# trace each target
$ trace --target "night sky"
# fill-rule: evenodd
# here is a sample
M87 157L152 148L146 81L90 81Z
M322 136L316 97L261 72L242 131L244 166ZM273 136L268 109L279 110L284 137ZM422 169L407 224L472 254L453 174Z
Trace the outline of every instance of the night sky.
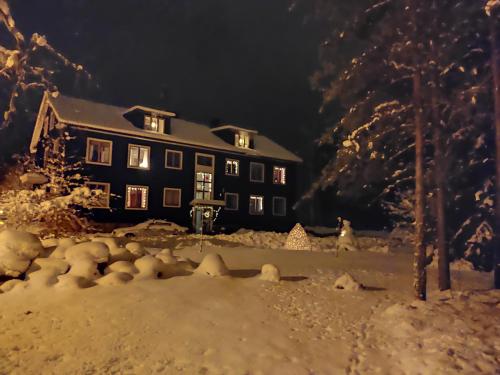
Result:
M12 2L12 11L19 27L26 35L35 32L46 35L52 45L93 74L92 89L83 90L73 82L63 82L59 87L62 93L87 96L95 100L123 106L141 104L173 111L183 118L208 123L216 120L256 129L303 156L310 152L313 138L319 131L317 113L320 97L309 89L308 77L316 68L319 32L314 23L304 23L304 15L288 12L288 0L254 0L250 1L218 0L105 0L18 0Z

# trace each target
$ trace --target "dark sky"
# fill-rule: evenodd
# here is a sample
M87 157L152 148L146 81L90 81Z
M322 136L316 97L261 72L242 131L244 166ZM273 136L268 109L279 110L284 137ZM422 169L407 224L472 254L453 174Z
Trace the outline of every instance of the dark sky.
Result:
M317 127L318 96L310 91L308 80L317 63L318 31L314 24L304 24L304 15L288 12L288 0L22 0L12 0L12 9L18 25L26 34L36 31L47 36L52 45L76 62L83 64L94 76L100 89L91 93L94 99L119 105L142 104L174 111L184 118L207 123L215 119L256 129L302 155L312 140L311 129ZM61 92L72 94L74 85L67 83L60 86Z

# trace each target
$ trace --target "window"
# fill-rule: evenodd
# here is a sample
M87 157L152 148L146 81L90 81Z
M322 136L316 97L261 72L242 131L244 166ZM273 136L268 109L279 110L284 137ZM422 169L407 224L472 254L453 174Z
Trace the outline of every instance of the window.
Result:
M226 175L234 176L238 176L239 174L239 162L238 160L230 159L226 159L225 172Z
M112 158L112 142L110 141L92 138L87 138L86 163L93 164L106 165L110 166Z
M86 182L85 185L91 190L95 192L99 191L98 195L96 194L95 200L87 207L92 208L110 208L110 183L94 182Z
M282 197L273 197L273 215L276 216L286 216L286 198Z
M148 207L148 192L149 188L147 186L127 185L126 190L126 197L125 208L128 209L146 210Z
M273 182L274 184L278 184L285 185L286 183L286 168L284 167L280 167L274 166L273 169Z
M150 146L142 146L129 144L128 167L135 168L145 169L149 169L150 163L149 159L150 157Z
M245 148L249 148L250 146L250 136L248 133L244 132L239 132L235 134L235 145L236 147Z
M264 211L264 197L262 196L250 195L249 208L249 213L252 215L263 215Z
M170 150L166 149L165 163L165 167L169 169L182 169L183 155L184 154L180 151Z
M205 166L212 167L213 165L213 156L209 155L197 154L196 157L196 164L201 166Z
M156 116L152 115L145 115L144 120L144 129L148 131L155 132L164 133L165 120Z
M204 172L196 172L196 184L195 199L211 200L212 196L212 174Z
M264 182L264 164L251 162L250 165L250 181L255 182Z
M177 188L164 188L164 201L163 203L164 207L181 207L181 189Z
M225 210L238 210L239 206L239 195L236 193L225 193Z

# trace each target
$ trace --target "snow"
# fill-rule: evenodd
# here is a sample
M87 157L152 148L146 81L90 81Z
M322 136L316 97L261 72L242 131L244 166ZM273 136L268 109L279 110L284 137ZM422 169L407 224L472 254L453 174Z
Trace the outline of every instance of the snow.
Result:
M167 264L177 264L177 259L172 253L171 249L164 249L154 256L159 259L164 263Z
M260 279L265 281L278 282L280 281L280 272L278 268L275 265L271 264L266 264L262 266L261 272L259 278Z
M35 259L27 281L11 280L0 284L0 374L39 374L42 368L44 373L205 374L375 374L493 374L500 368L500 292L488 290L493 275L463 268L452 272L453 292L444 294L437 292L437 269L429 268L429 302L414 302L412 286L412 249L395 247L389 238L360 238L360 251L337 253L321 251L306 252L246 245L210 236L201 253L195 236L183 235L175 237L161 237L140 242L149 253L134 262L120 261L109 264L103 277L97 270L96 256L76 257L69 251L72 262L51 257ZM255 237L271 244L277 236L261 232ZM368 251L374 245L392 248L387 254ZM361 281L365 287L358 292L351 292L349 285L358 285L353 280ZM200 277L208 271L212 274L228 275L232 277ZM84 242L82 248L99 244L107 248L103 242ZM66 263L70 263L69 273L59 275ZM176 264L164 264L163 257L176 260ZM335 289L341 279L344 290ZM282 246L287 234L279 235ZM194 275L192 265L200 263Z
M104 263L108 261L109 257L109 250L108 246L104 243L100 242L84 242L72 246L66 249L65 253L65 257L67 261L71 264L78 261L83 260L89 260L96 263Z
M17 231L9 229L0 230L0 276L3 275L17 277L27 270L30 265L32 259L36 257L44 249L38 238L34 235L29 233Z
M218 254L207 254L203 259L201 263L197 269L196 267L195 273L201 275L206 275L214 277L221 276L225 276L229 275L229 271L221 256Z
M140 257L144 255L145 255L145 251L142 245L143 244L141 244L137 242L130 242L125 245L125 247L126 249L135 256Z
M343 224L342 229L337 242L337 251L359 251L359 247L358 242L354 235L352 230L350 221L346 220L341 221Z
M345 273L340 276L340 277L336 279L334 285L333 284L334 289L340 290L353 291L358 291L363 288L362 284L361 284L353 278L350 274L346 273Z
M301 250L310 251L312 250L311 243L307 234L301 224L297 223L292 229L288 235L287 239L285 243L284 248L291 250Z

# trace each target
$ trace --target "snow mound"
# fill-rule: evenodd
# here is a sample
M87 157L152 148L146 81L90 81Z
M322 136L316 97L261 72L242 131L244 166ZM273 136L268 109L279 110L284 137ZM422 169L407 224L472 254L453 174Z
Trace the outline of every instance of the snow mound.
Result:
M14 289L17 285L21 284L25 284L25 282L21 280L17 279L13 279L5 282L1 285L0 286L0 290L5 293L6 293Z
M139 272L134 278L138 280L152 279L156 279L161 271L163 263L158 259L150 255L146 255L137 259L134 264L139 271Z
M72 246L67 249L65 253L65 257L71 265L76 261L84 259L90 260L96 263L104 263L108 261L109 257L109 249L107 245L101 242L84 242Z
M0 275L18 277L29 268L32 259L38 256L44 249L38 237L30 233L6 229L0 232Z
M51 254L50 257L61 259L65 258L65 253L68 248L74 246L76 243L74 239L70 238L63 238L58 240L57 246Z
M174 256L173 255L171 249L163 249L156 255L155 256L155 257L163 262L163 263L168 264L177 264L177 258Z
M112 272L104 276L96 281L97 284L103 286L112 286L123 285L133 279L133 275L132 277L129 273L119 272Z
M212 276L212 277L229 275L229 271L222 258L219 254L207 254L203 259L199 266L194 272L197 274Z
M135 256L137 257L141 257L145 255L147 253L146 252L142 244L137 242L130 242L125 245L125 247L126 249Z
M81 277L87 280L95 280L101 276L97 268L97 263L89 259L77 259L72 262L69 274L75 276Z
M301 224L297 223L289 233L285 243L284 248L291 250L304 250L308 251L312 250L311 243L307 234Z
M263 264L259 278L261 280L275 282L279 282L280 280L280 272L278 268L275 265L271 264L265 264L264 266Z
M127 261L118 261L111 264L105 269L105 273L107 274L113 272L127 273L131 275L138 273L139 271L131 262Z
M473 264L465 259L459 259L450 263L450 269L454 271L474 271L475 269ZM438 256L434 256L432 261L428 267L433 268L437 269L438 267Z
M127 261L131 262L135 260L136 258L132 253L125 248L121 247L116 247L114 248L110 248L110 253L109 262L112 263L120 261Z
M42 245L44 248L48 248L57 247L59 243L59 239L55 238L49 238L45 239L42 239L41 241Z
M363 288L362 284L355 280L350 274L346 273L344 273L344 274L337 278L333 286L335 290L336 289L351 291L357 291Z
M61 259L53 258L36 258L31 265L27 272L28 275L39 270L52 270L56 275L60 275L66 273L69 268L69 264L65 261Z
M110 250L114 248L118 248L119 246L115 238L111 237L94 237L90 240L93 242L100 242L106 244Z
M85 278L68 273L63 275L58 276L58 283L53 287L60 289L68 290L72 290L79 289L87 287L92 284Z
M54 269L42 269L32 273L28 275L27 280L27 284L29 288L39 289L40 288L46 288L52 286L57 283L58 279L57 278L57 271Z

